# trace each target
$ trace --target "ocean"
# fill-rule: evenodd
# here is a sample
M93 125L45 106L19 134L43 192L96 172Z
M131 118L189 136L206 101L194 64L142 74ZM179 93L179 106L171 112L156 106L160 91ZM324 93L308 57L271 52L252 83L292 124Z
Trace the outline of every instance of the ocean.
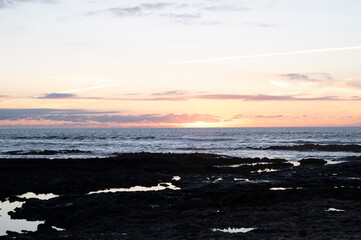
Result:
M322 158L329 161L336 161L348 156L360 156L361 152L344 150L335 151L331 150L299 149L295 150L285 149L272 150L267 148L274 146L299 146L306 144L312 144L325 146L330 145L361 145L361 127L327 127L301 128L295 128L184 128L180 129L136 128L130 129L126 128L90 129L0 129L0 158L77 158L104 157L113 156L118 153L148 152L177 153L211 153L239 157L282 158L291 161L297 161L303 158Z

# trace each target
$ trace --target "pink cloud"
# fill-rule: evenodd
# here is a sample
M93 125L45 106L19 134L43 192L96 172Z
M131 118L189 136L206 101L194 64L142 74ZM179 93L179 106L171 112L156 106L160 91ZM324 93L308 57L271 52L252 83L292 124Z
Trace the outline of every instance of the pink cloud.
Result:
M101 112L78 109L0 109L0 125L12 125L16 124L23 125L28 123L33 125L40 124L44 124L48 125L55 124L72 124L77 125L81 124L92 125L128 126L144 126L167 125L175 125L198 122L208 122L210 123L221 122L221 118L218 116L206 114L154 114L132 115L126 115L113 112Z

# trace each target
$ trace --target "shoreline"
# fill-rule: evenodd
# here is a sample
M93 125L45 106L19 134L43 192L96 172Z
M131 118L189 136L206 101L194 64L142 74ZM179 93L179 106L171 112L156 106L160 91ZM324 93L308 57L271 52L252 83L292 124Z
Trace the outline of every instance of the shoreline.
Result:
M5 184L0 185L0 200L25 201L17 196L30 192L38 194L52 193L59 196L47 200L27 199L23 207L10 214L12 218L43 221L38 227L38 231L25 234L10 233L0 239L74 239L228 239L353 239L360 239L361 207L361 159L356 157L350 161L325 166L321 160L305 162L296 167L282 159L228 157L214 154L183 154L135 153L133 154L120 154L116 157L84 159L38 159L28 158L0 159L0 181ZM248 233L236 232L242 228L253 228ZM235 233L211 230L216 229L224 230L229 228L234 229ZM135 186L142 187L142 191L133 191ZM50 226L55 226L64 231L58 231ZM117 189L112 192L103 192L108 189Z

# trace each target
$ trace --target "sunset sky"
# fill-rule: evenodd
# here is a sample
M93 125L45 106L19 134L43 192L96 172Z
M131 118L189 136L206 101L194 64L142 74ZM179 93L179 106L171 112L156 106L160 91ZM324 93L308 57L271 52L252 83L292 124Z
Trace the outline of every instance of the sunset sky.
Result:
M361 0L182 0L172 1L162 0L0 0L0 128L27 127L267 127L310 126L361 126Z

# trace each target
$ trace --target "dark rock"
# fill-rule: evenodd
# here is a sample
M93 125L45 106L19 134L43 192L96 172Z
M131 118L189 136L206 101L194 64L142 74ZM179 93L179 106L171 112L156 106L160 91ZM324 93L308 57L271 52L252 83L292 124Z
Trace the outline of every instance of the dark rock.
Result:
M52 226L46 223L42 223L44 224L39 224L37 228L37 231L53 231L56 230L52 228Z
M135 154L124 154L104 159L55 159L51 161L47 159L0 159L0 192L0 199L20 200L15 196L28 192L58 194L62 196L48 200L28 199L21 209L17 209L10 216L15 219L39 220L46 221L33 233L12 233L0 239L75 239L83 240L94 239L104 240L117 239L148 239L152 240L165 239L175 240L186 239L242 239L247 240L290 239L297 240L307 238L315 240L336 239L340 240L353 239L361 239L360 191L361 183L358 178L361 174L361 162L347 162L331 165L320 164L307 167L302 162L321 162L320 159L302 159L300 167L295 167L281 159L237 158L206 154L162 154L139 153ZM113 188L128 188L134 186L143 186L148 187L170 182L182 190L167 189L162 191L136 192L102 193L88 195L87 192ZM255 231L233 234L212 231L213 228L223 229L255 226ZM336 214L324 210L331 207L347 210ZM274 172L260 171L268 168L279 170ZM213 167L236 164L240 167ZM180 181L172 181L173 176L181 176ZM66 229L58 232L50 226ZM283 188L286 190L270 190L270 188ZM265 161L269 164L257 164Z
M328 162L322 159L316 159L310 158L308 159L303 159L299 161L300 163L300 165L323 165L327 163Z
M302 237L306 237L307 235L307 234L306 230L301 230L299 233L300 236Z
M304 144L302 145L281 146L271 146L266 148L262 148L262 149L269 150L281 150L302 151L325 151L336 152L340 151L351 152L361 152L361 145L352 144L350 145L340 145L332 144L328 145L310 144Z

